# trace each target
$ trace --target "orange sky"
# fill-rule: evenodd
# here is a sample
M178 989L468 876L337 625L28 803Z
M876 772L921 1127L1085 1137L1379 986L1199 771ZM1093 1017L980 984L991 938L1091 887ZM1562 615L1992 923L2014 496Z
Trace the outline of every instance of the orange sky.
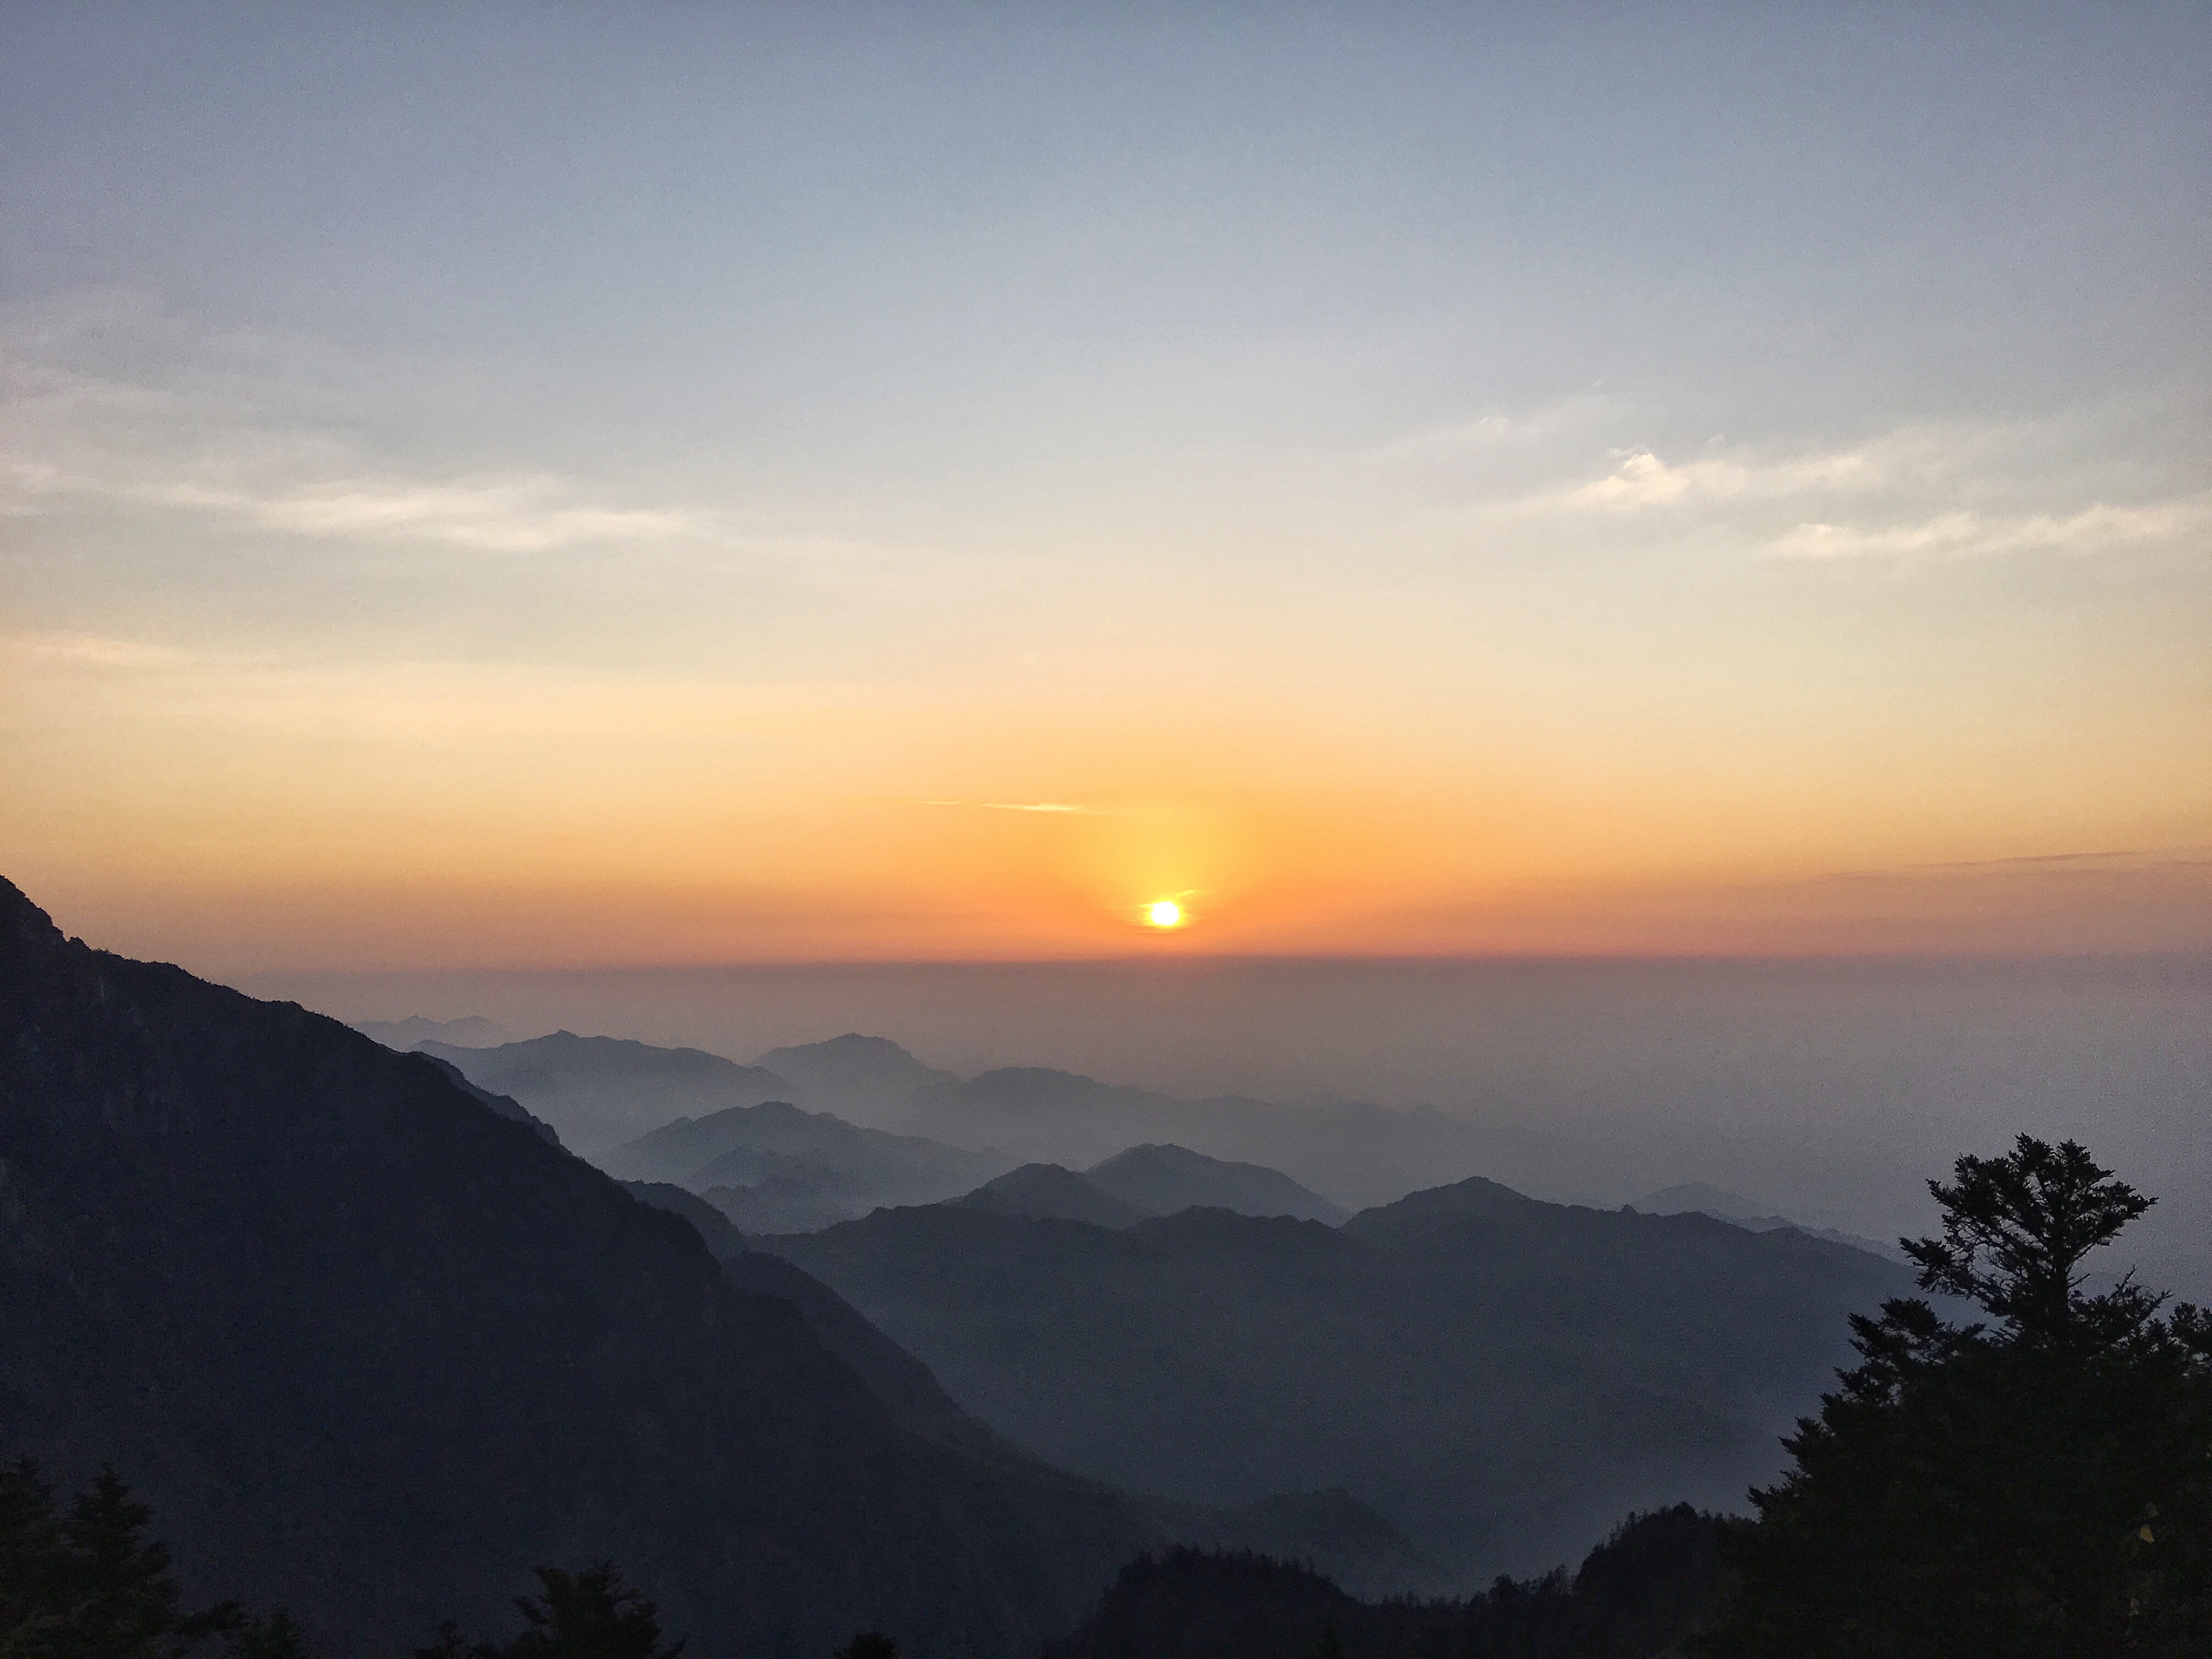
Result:
M2037 766L1948 742L1892 740L1854 757L1731 732L1729 744L1656 720L1610 721L1579 739L1433 708L1360 744L1340 710L1235 701L1225 687L1100 705L1062 688L769 688L545 671L317 670L141 653L82 639L17 641L9 655L10 738L24 782L6 805L13 877L89 938L221 969L1079 956L1147 951L1347 953L2159 950L2212 944L2212 857L2190 845L2191 798L2158 763L2187 732L2109 744L2095 727L2043 740ZM1161 896L1181 902L1187 921L1170 934L1145 926L1139 908Z
M0 870L88 937L210 970L1226 953L2091 951L2212 948L2212 219L2174 207L2203 193L2202 18L2179 13L2118 32L2088 11L2037 32L1945 10L1880 25L1791 9L1686 16L1344 7L1291 25L1260 12L955 13L923 5L860 25L836 9L766 13L410 13L336 102L312 90L351 37L313 13L239 39L158 15L25 21L1 120L0 472ZM1163 935L1139 912L1166 896L1188 923ZM455 76L489 54L527 73Z

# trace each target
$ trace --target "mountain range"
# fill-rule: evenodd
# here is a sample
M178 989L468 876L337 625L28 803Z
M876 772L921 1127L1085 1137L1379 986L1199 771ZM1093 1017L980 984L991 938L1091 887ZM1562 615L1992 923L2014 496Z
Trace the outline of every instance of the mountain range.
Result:
M587 1157L633 1138L641 1124L660 1124L678 1115L696 1115L787 1098L793 1092L787 1080L771 1072L696 1049L660 1048L626 1039L580 1036L561 1030L545 1036L485 1048L465 1047L435 1040L417 1041L410 1048L447 1060L483 1089L513 1097L555 1127L564 1144Z
M757 1105L730 1107L700 1118L683 1117L599 1154L595 1161L619 1179L671 1182L707 1194L745 1232L809 1231L887 1205L927 1203L957 1195L1004 1170L1009 1160L996 1153L975 1152L920 1138L857 1127L828 1113L808 1112L785 1101L771 1101Z
M484 1048L511 1042L512 1035L487 1018L477 1015L441 1021L416 1014L397 1021L352 1021L354 1028L385 1045L404 1052L422 1042L434 1041L459 1047Z
M857 1034L772 1049L749 1066L714 1054L561 1032L528 1041L474 1048L434 1037L404 1045L447 1059L480 1086L514 1097L558 1129L565 1144L590 1158L626 1145L679 1117L703 1118L725 1109L778 1100L860 1127L992 1155L994 1175L1034 1161L1080 1170L1133 1147L1170 1143L1220 1161L1274 1169L1341 1210L1386 1202L1419 1187L1469 1173L1556 1189L1620 1179L1601 1172L1605 1151L1490 1116L1334 1100L1278 1103L1228 1095L1194 1100L1039 1066L1000 1067L967 1079L921 1062L894 1042ZM749 1201L757 1225L769 1212L794 1218L774 1230L818 1225L883 1202L902 1202L848 1177L842 1190L820 1170L765 1169L716 1184L765 1188ZM420 1019L374 1029L412 1030ZM655 1178L680 1178L665 1166Z
M1778 1439L1849 1357L1846 1314L1911 1290L1909 1273L1875 1256L1789 1230L1757 1233L1697 1213L1666 1217L1547 1204L1476 1177L1362 1212L1341 1226L1202 1208L1143 1219L1025 1215L1006 1201L889 1209L812 1234L755 1240L817 1276L931 1370L953 1399L991 1427L1059 1464L1123 1486L1206 1504L1247 1504L1271 1492L1340 1488L1376 1510L1464 1583L1547 1566L1584 1549L1623 1513L1681 1500L1729 1508L1781 1463Z
M1314 1564L1351 1591L1377 1595L1434 1593L1452 1588L1451 1577L1372 1508L1341 1489L1277 1493L1243 1504L1205 1504L1132 1494L1129 1501L1159 1528L1163 1537L1185 1546L1257 1551ZM697 1229L734 1284L792 1302L824 1345L848 1364L906 1428L984 1457L1024 1464L1030 1461L951 1399L928 1370L878 1330L833 1291L780 1255L750 1249L714 1206L683 1188L664 1184L626 1183L634 1195L684 1217Z
M1079 1173L1053 1164L1026 1164L951 1201L962 1206L1028 1218L1080 1220L1107 1227L1126 1227L1148 1217L1169 1215L1194 1207L1224 1209L1249 1216L1280 1216L1336 1224L1346 1218L1343 1210L1281 1174L1261 1166L1211 1158L1177 1146L1146 1145L1127 1149Z

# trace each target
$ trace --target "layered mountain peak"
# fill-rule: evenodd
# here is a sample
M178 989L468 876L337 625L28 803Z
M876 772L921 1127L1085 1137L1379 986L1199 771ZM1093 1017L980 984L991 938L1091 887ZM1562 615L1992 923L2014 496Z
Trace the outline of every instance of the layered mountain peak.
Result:
M1193 1206L1224 1209L1254 1216L1281 1215L1336 1224L1346 1218L1345 1210L1277 1170L1258 1164L1212 1158L1175 1144L1147 1144L1131 1147L1092 1166L1084 1173L1094 1186L1153 1215L1167 1215Z
M1123 1228L1135 1224L1150 1212L1110 1194L1088 1179L1056 1164L1029 1164L1000 1176L952 1202L963 1207L1030 1218L1072 1220L1109 1228Z

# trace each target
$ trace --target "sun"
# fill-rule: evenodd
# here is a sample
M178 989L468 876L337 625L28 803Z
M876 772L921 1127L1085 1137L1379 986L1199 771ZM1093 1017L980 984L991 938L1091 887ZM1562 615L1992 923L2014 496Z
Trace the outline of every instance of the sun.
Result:
M1163 899L1149 904L1145 909L1146 919L1153 927L1164 929L1176 927L1183 921L1182 908L1175 901Z

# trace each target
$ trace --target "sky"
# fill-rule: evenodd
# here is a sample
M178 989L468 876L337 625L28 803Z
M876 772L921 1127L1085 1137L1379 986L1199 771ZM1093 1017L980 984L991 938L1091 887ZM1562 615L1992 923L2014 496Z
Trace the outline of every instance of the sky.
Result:
M0 21L0 871L95 943L222 975L1184 956L2087 955L2212 950L2212 12L2201 6L205 6L8 5Z

